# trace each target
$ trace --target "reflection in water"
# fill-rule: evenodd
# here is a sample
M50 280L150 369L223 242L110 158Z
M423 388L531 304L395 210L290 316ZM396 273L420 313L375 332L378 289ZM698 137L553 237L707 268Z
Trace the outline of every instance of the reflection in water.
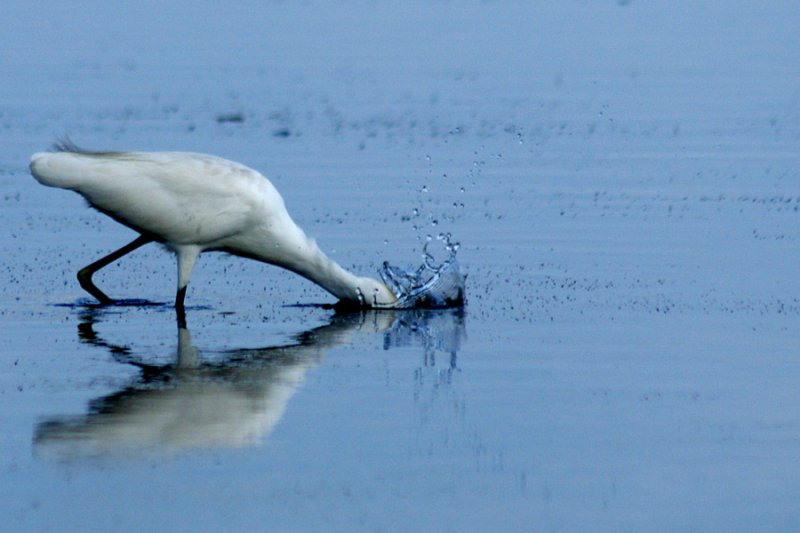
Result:
M436 366L436 352L445 352L449 358L447 372L448 378L457 367L457 355L466 336L464 322L464 308L452 308L439 310L427 309L419 309L400 314L392 326L384 335L384 349L420 344L424 353L424 367L431 367Z
M119 362L136 366L141 371L135 381L119 391L92 401L86 415L51 417L39 423L33 440L37 451L63 458L137 454L150 451L173 452L189 449L248 446L260 442L282 417L289 400L302 382L307 371L318 364L327 350L348 343L355 331L384 332L386 349L410 344L417 339L425 348L425 365L432 364L433 350L443 349L450 354L450 369L455 368L459 344L464 337L463 310L367 311L334 314L328 324L299 334L291 344L264 348L227 350L210 362L193 346L189 329L179 326L177 355L173 364L153 365L133 356L129 347L110 344L98 336L93 328L97 312L90 308L82 316L79 332L81 340L105 349Z

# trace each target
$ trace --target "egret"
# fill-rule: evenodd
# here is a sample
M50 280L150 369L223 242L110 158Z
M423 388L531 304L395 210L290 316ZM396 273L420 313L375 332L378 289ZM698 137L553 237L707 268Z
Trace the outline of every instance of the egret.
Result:
M184 152L147 152L86 151L68 142L57 144L54 152L42 152L32 155L30 167L32 175L43 185L76 191L84 197L92 207L140 234L136 239L78 271L79 284L102 303L114 302L91 281L94 273L147 243L154 242L163 244L177 255L178 279L175 306L179 318L183 316L186 291L195 264L201 252L220 251L285 268L314 282L345 303L374 308L392 307L398 299L389 287L379 280L353 275L324 254L317 245L292 219L280 194L268 179L258 172L238 163L210 155Z

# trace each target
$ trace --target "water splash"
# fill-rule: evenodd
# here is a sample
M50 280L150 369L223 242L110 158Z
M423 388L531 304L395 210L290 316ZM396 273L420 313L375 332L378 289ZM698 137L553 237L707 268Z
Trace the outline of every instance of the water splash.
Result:
M443 244L448 256L440 265L428 248L434 239L429 238L423 248L423 264L413 271L394 266L385 261L379 273L385 284L394 292L398 299L394 307L399 309L459 307L465 304L465 282L466 276L460 273L456 256L460 245L456 242L451 242L451 234L441 234L435 239Z

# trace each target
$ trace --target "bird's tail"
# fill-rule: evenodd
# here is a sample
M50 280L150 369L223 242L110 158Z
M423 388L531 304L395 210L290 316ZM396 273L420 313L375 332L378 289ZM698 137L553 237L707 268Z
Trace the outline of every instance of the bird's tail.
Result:
M86 174L86 168L87 162L86 157L79 153L69 152L38 152L31 157L30 170L32 175L43 185L67 189L74 189L79 186Z

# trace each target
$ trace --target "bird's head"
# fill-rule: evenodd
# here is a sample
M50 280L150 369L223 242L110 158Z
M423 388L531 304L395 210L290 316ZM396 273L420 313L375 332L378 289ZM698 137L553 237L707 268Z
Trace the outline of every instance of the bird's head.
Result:
M376 279L364 277L359 279L358 290L360 302L362 306L372 308L392 308L397 303L398 298L386 284Z

